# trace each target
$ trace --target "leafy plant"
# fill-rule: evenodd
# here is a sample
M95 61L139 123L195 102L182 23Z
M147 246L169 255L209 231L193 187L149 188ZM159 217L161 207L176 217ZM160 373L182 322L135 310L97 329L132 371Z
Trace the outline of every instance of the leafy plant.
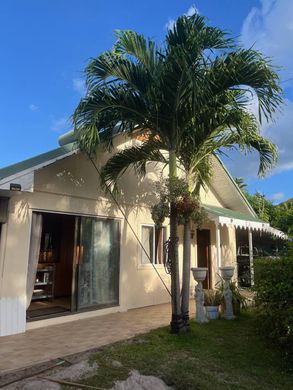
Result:
M292 243L287 253L282 255L279 259L257 259L255 262L255 284L254 289L256 293L256 305L258 317L258 325L263 335L272 340L276 341L286 349L292 353L293 349L293 247Z
M219 290L205 289L204 292L204 305L207 306L219 306L221 303L223 299L223 295L221 291Z

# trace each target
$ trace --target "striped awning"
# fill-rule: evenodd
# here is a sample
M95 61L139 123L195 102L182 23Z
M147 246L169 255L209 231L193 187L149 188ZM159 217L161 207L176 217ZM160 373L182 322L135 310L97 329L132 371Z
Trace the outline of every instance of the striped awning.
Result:
M255 230L260 230L283 239L287 239L289 237L281 231L270 226L269 223L265 222L258 218L251 215L249 215L229 209L213 206L207 205L203 205L204 208L208 215L209 219L221 225L234 226L240 228Z

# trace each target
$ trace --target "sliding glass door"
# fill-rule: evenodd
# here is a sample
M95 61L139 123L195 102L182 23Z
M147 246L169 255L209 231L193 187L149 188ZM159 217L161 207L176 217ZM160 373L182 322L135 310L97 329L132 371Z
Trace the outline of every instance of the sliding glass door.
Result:
M76 285L77 295L77 310L97 306L111 306L119 303L119 264L120 252L119 221L108 219L101 219L89 217L80 217L79 242L79 252L77 286Z

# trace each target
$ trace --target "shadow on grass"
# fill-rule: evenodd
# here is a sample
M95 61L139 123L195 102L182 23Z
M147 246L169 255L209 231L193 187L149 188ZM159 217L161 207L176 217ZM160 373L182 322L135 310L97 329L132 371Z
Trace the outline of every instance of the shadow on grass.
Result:
M142 336L107 347L92 357L99 365L96 375L81 382L89 385L110 388L115 380L127 379L130 371L134 369L145 375L153 375L161 378L169 385L179 390L196 389L289 389L293 388L293 375L286 369L280 352L272 348L257 335L255 328L254 317L250 312L233 321L216 320L204 325L199 325L191 321L191 332L186 335L170 335L168 328L160 328Z

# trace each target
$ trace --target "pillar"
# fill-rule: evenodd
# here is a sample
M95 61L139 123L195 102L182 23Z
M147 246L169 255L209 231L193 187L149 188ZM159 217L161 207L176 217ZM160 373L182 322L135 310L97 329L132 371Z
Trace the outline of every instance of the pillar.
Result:
M220 230L220 226L217 222L216 227L216 241L217 259L217 265L218 271L219 273L219 269L222 265L221 250L221 239Z
M254 268L253 251L253 245L252 230L250 227L248 230L248 234L249 250L249 254L250 270L251 282L251 286L254 286Z

